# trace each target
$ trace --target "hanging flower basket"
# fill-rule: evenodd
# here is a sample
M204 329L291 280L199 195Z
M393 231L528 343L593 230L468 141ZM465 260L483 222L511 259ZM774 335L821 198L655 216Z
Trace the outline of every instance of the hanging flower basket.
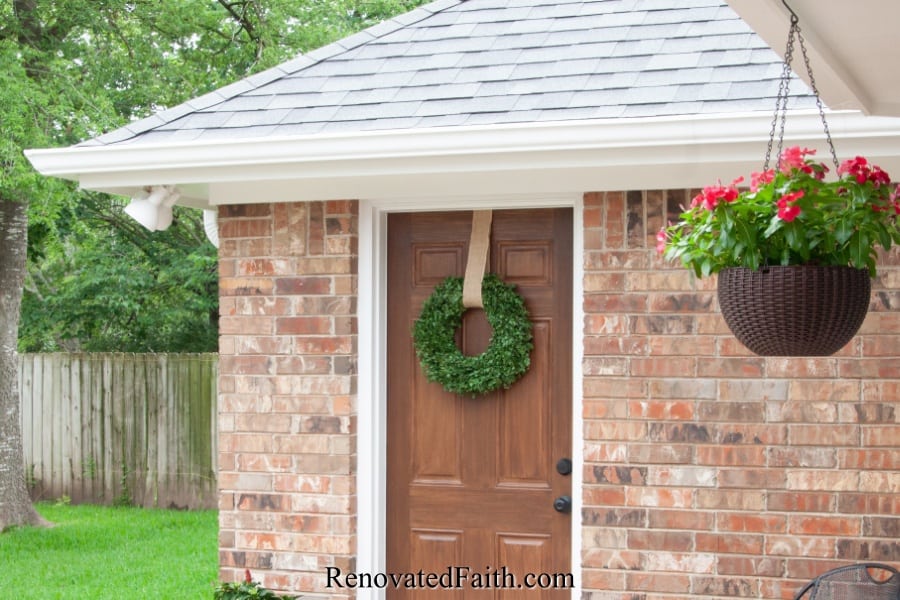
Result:
M757 270L740 267L724 268L718 275L718 299L726 324L741 343L756 354L764 356L826 356L835 353L848 343L860 328L868 310L870 294L870 277L867 270L841 266L793 265L767 267Z
M768 356L829 356L844 346L859 330L868 309L871 279L876 276L880 252L900 243L900 186L883 170L860 155L839 164L796 17L792 10L791 25L775 111L762 172L752 172L747 183L742 176L727 184L706 185L681 214L678 222L662 227L657 236L657 250L670 260L679 259L700 278L718 273L718 298L725 321L740 342L757 354ZM798 38L837 178L829 181L829 167L811 158L817 151L797 146L782 149L794 37ZM773 169L769 165L779 119L781 125L777 137L778 161Z

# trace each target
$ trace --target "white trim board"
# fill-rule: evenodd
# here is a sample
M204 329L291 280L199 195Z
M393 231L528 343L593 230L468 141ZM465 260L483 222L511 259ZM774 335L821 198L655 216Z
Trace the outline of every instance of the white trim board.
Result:
M387 397L386 378L387 372L386 339L387 217L389 213L423 210L422 206L407 201L363 200L359 202L359 224L358 371L357 400L358 422L357 471L358 522L357 539L357 571L374 573L386 572L386 462ZM573 361L572 410L573 446L571 560L575 585L571 594L572 600L580 599L582 527L581 523L583 450L582 387L583 326L582 290L583 270L583 195L540 195L457 198L433 203L435 207L469 210L491 207L498 210L531 207L573 207L573 290L572 355ZM384 600L384 589L358 589L357 600Z
M772 120L771 112L721 115L656 117L362 132L282 138L159 144L140 144L27 150L27 157L42 174L76 180L84 188L131 196L149 185L176 185L182 193L179 203L204 209L212 205L319 200L326 198L412 198L421 189L447 190L446 195L464 199L482 194L579 193L584 190L631 189L638 180L642 189L692 188L748 174L761 167ZM828 113L830 129L841 156L864 155L889 172L900 172L900 119L865 116L855 111ZM785 135L786 143L822 147L825 139L818 111L797 111L790 114Z

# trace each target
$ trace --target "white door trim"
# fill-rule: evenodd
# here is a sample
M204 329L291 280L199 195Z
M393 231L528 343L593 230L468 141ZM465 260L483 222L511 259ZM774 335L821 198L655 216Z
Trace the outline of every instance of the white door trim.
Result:
M572 378L573 442L571 568L575 584L570 598L580 599L582 529L581 524L583 447L582 386L583 330L583 199L581 195L515 195L471 198L447 198L445 202L429 198L427 202L402 200L375 199L359 201L358 321L357 442L357 571L361 573L384 573L386 569L386 503L387 361L386 350L387 328L387 217L388 213L433 210L470 210L482 208L504 209L567 206L573 208L573 369ZM356 600L385 600L384 589L357 589Z

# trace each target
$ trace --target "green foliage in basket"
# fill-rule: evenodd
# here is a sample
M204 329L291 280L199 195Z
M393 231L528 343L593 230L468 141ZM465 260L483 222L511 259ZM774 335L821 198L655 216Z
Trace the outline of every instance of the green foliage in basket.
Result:
M742 177L727 185L719 184L703 188L677 222L662 228L657 235L657 250L670 260L679 259L701 278L727 267L741 266L755 270L764 265L818 264L866 269L874 278L879 247L889 250L893 244L900 244L898 188L886 172L859 156L843 162L838 169L838 180L826 181L827 166L808 157L816 151L798 147L789 147L781 154L778 168L752 174L749 189L739 189Z

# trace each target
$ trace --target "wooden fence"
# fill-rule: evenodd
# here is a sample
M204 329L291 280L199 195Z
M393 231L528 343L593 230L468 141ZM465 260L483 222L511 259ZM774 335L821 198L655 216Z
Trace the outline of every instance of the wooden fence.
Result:
M128 504L149 507L212 508L217 506L216 477L216 411L217 355L213 354L25 354L20 356L21 416L27 479L34 499L55 499L68 496L73 503Z

